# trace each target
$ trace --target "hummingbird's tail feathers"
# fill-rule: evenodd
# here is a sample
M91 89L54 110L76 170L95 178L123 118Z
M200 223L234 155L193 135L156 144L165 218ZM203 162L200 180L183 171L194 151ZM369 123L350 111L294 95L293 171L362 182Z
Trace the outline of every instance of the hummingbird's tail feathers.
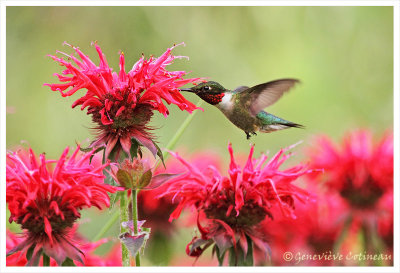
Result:
M290 122L283 122L281 123L276 123L265 125L263 125L260 129L259 128L260 132L267 133L280 130L291 128L299 128L303 129L306 128L302 125Z
M262 132L269 132L290 128L304 128L304 126L296 123L292 122L286 120L271 114L264 111L260 111L256 116L260 122L260 126L259 130Z
M305 129L305 125L304 127L303 125L290 122L285 124L283 124L289 127L304 129Z

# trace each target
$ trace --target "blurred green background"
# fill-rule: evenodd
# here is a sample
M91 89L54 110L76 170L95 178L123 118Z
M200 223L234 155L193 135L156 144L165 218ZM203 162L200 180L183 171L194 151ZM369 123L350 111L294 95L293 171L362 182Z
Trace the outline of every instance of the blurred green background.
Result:
M199 111L178 143L178 148L185 149L185 154L192 154L199 150L210 149L221 153L222 157L227 158L227 142L232 142L236 152L248 153L249 142L256 144L256 156L267 149L272 152L301 140L305 142L295 150L306 148L315 134L327 134L339 140L345 132L354 128L368 128L378 135L393 127L393 9L389 7L7 7L7 148L12 149L24 140L38 153L45 152L49 158L57 158L67 145L74 146L76 141L82 142L93 137L88 129L92 126L89 116L77 108L71 110L71 105L80 95L64 98L42 84L57 82L53 74L63 69L47 56L58 50L71 52L70 48L61 45L65 41L79 47L98 64L98 57L90 42L97 40L107 57L110 66L118 70L119 50L125 53L127 71L140 58L141 54L158 56L175 43L185 42L186 46L177 47L172 53L191 57L189 61L182 59L175 62L169 69L192 71L187 77L207 77L211 80L217 81L227 88L234 88L240 85L253 85L281 78L292 77L300 79L302 83L268 110L275 115L306 126L306 130L290 129L268 134L259 134L248 142L244 133L233 125L216 109L203 103L204 113ZM188 114L180 111L176 106L170 106L170 115L166 120L160 113L154 116L151 124L159 128L156 132L161 148L166 145ZM94 210L88 213L92 221L81 225L81 231L92 239L98 228L109 216L108 211L97 217ZM184 256L184 245L190 241L192 229L188 229L183 238L175 236L177 255ZM186 98L195 103L199 100L195 95L185 94ZM303 159L299 151L296 161ZM117 231L116 225L109 235Z

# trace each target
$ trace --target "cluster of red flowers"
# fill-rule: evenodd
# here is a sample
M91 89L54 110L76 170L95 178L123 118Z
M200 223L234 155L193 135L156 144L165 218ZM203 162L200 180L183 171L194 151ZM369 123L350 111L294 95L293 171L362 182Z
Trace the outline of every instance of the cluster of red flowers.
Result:
M28 265L38 264L40 258L43 253L52 258L60 265L68 258L83 263L82 258L83 252L74 244L70 234L70 230L77 219L81 216L79 212L82 208L95 206L101 209L105 206L109 206L110 202L108 194L117 190L113 187L104 183L103 169L107 166L102 164L95 158L90 162L93 152L83 155L79 153L79 146L68 159L68 148L66 148L58 160L47 160L44 154L39 155L39 161L31 149L27 152L23 150L7 154L6 181L6 200L11 214L9 221L18 223L24 231L24 240L18 243L14 248L9 250L8 255L21 251L24 253L28 252L32 255L29 261Z
M231 158L229 169L229 177L223 176L216 167L212 166L202 169L187 162L177 154L172 154L186 166L188 172L168 183L168 187L163 195L173 195L173 199L179 199L179 203L169 220L177 219L184 207L193 208L198 212L197 225L201 234L201 237L194 237L187 247L187 255L199 257L205 249L215 243L214 250L222 261L227 250L232 249L236 251L240 250L242 256L237 259L246 259L247 253L253 244L268 255L269 249L265 233L260 230L261 224L266 218L274 218L274 211L277 206L286 217L294 217L295 199L305 202L311 197L306 191L292 184L300 176L314 171L301 164L283 171L278 169L290 155L286 154L287 149L281 150L266 163L268 157L264 155L257 161L253 159L254 146L251 147L247 162L242 170L236 163L231 144L228 148Z
M296 253L300 253L303 255L322 255L325 253L334 253L340 235L345 223L343 212L346 210L344 204L335 196L328 193L323 193L315 187L306 187L317 195L315 202L305 204L299 203L296 207L296 218L281 218L274 221L266 221L263 226L263 230L267 235L272 251L272 257L271 261L272 265L279 265L283 266L294 265L311 265L316 266L329 265L333 265L333 260L311 260L301 261L284 259L285 252ZM261 265L265 262L259 254L258 259Z
M297 206L297 219L283 219L279 221L272 221L265 226L265 230L269 235L273 252L273 265L346 265L345 261L324 260L286 261L282 259L284 252L289 251L293 253L312 254L327 254L348 253L355 245L359 245L360 233L366 253L375 253L380 249L381 254L392 254L393 248L393 134L387 134L379 141L375 143L370 132L366 130L357 130L346 135L341 145L336 145L326 136L318 138L310 152L310 165L314 168L323 168L325 173L316 173L308 176L308 185L317 195L316 204ZM382 261L389 265L392 261Z
M243 168L239 167L233 155L232 146L228 147L231 158L227 177L219 173L222 168L219 157L199 156L188 162L174 152L174 162L167 162L168 171L181 174L155 190L141 192L141 217L147 219L151 228L170 234L173 226L167 223L167 214L171 220L178 218L184 208L193 208L197 213L197 226L201 235L194 237L187 247L187 255L197 258L211 245L222 265L225 252L234 251L245 260L249 252L257 265L348 265L345 261L323 260L288 261L283 259L284 252L326 255L339 253L347 253L357 245L360 232L373 238L364 243L368 251L376 250L378 246L371 243L378 242L390 256L393 252L393 136L388 134L375 144L370 133L366 131L355 131L344 138L342 145L337 147L326 137L319 138L310 153L310 169L301 164L282 171L278 169L290 156L285 149L280 151L268 161L264 154L257 161L253 157L253 146ZM87 163L91 153L80 158L77 150L67 161L66 150L58 161L48 161L41 155L41 164L36 161L32 151L28 154L21 151L8 155L7 178L7 197L12 219L27 229L22 239L9 234L7 241L9 254L21 251L25 253L35 243L40 242L33 252L43 251L54 258L53 264L67 257L77 260L77 265L111 265L108 260L89 253L101 242L81 246L79 251L73 242L78 238L68 229L79 215L74 213L84 206L99 205L108 198L104 193L116 190L101 183L103 166L94 157L94 166ZM63 193L63 181L82 181L75 186L85 184L86 191L70 189L61 199L57 193ZM27 263L25 256L15 254L8 257L7 265L22 265ZM300 177L306 178L308 190L312 195L291 183ZM100 192L95 198L92 190L90 197L84 193L95 188ZM55 255L54 249L63 249L63 256ZM55 195L43 195L43 190L51 192ZM177 161L188 170L185 174ZM80 260L80 250L87 255ZM50 186L49 181L57 181L57 185ZM150 202L158 197L157 206ZM271 261L266 260L266 254L271 255ZM48 167L56 162L55 168ZM46 201L42 196L50 196ZM172 203L178 199L178 205ZM43 231L37 230L40 225ZM153 172L158 175L159 170Z
M335 146L327 137L318 138L319 148L310 151L311 164L315 167L323 167L327 175L311 177L311 182L324 183L327 192L333 195L343 203L342 220L350 223L350 231L356 234L360 232L364 236L366 252L378 249L381 241L387 242L388 252L392 252L393 232L393 133L386 133L379 142L374 142L371 132L364 130L358 130L350 133L345 136L340 147Z
M158 58L151 57L147 60L142 56L127 73L125 69L125 58L123 53L120 54L120 73L112 72L100 47L94 44L100 60L99 65L94 64L79 48L71 46L78 56L71 55L61 52L66 58L50 55L51 58L66 68L61 74L55 74L61 83L47 84L54 91L59 91L63 97L70 96L82 89L86 89L86 93L74 102L72 108L81 105L81 110L86 109L96 126L98 138L90 144L91 151L84 156L78 155L79 147L69 159L67 159L67 148L58 161L49 161L41 154L39 163L31 149L28 156L21 151L7 156L7 201L11 215L10 220L20 224L24 232L24 239L8 251L8 256L18 252L27 253L27 265L38 265L43 253L43 263L46 256L50 256L52 262L56 261L59 265L69 263L68 259L83 263L82 257L83 251L75 244L71 228L80 215L79 211L85 207L95 206L101 208L110 204L108 192L115 192L116 188L104 183L103 171L107 165L90 163L96 148L105 149L105 159L118 160L122 149L130 158L142 154L140 146L147 147L152 153L161 156L160 148L155 144L148 124L155 110L168 117L169 112L164 103L177 105L181 109L190 113L198 107L186 100L180 93L179 87L199 80L199 78L182 79L186 71L168 71L165 67L181 56L174 56L170 53L174 47L170 48ZM149 182L155 182L150 187L161 184L175 175L154 175L152 179L144 179L146 185L136 185L141 189L146 187ZM128 179L123 179L124 187L133 186L132 175L136 175L136 170L129 168L121 175ZM109 172L113 178L117 180L113 172Z
M169 112L165 104L174 104L190 113L198 108L181 95L179 88L189 83L196 83L200 78L183 79L186 71L168 71L165 67L181 56L172 56L173 46L159 57L140 58L127 73L124 54L120 53L119 72L113 72L99 46L94 44L99 57L98 66L77 47L72 47L77 56L59 52L68 58L49 56L66 69L55 75L61 83L45 84L66 98L85 88L86 93L75 101L72 107L80 105L82 110L86 109L95 124L98 136L90 145L90 151L82 155L79 145L70 157L66 148L58 160L48 160L43 153L37 158L32 149L7 153L6 199L10 213L9 221L19 224L23 231L19 236L7 231L7 266L38 265L91 265L102 266L119 265L123 253L113 250L107 258L94 255L93 251L108 239L91 243L77 233L75 223L81 217L80 210L94 206L101 209L110 205L109 194L123 189L135 196L139 190L139 215L146 219L153 232L169 238L174 227L171 220L179 218L183 210L189 208L195 211L195 221L200 234L193 237L186 247L186 254L198 258L210 245L221 266L229 259L229 265L266 265L269 257L273 265L338 265L333 260L313 261L284 260L285 251L322 255L342 249L352 249L355 240L361 240L365 251L381 249L385 246L385 252L393 254L393 134L387 134L377 144L373 141L371 133L366 130L355 131L347 135L339 148L327 137L320 137L309 154L309 164L299 164L284 170L279 169L291 155L287 151L295 146L281 150L270 159L265 155L253 159L254 146L251 147L244 167L240 167L229 143L230 162L227 175L223 175L220 157L198 156L189 161L172 152L175 162L167 164L169 173L153 170L148 162L141 158L141 145L162 157L160 149L154 141L149 124L155 110L168 117ZM121 222L133 232L122 233L119 237L134 257L141 250L150 235L150 229L142 226L145 221L134 222L135 208L130 221ZM104 170L122 187L118 188L105 183ZM308 191L292 184L301 177ZM99 149L105 149L104 158L100 159ZM106 158L114 162L102 163Z
M58 52L67 56L68 60L52 55L50 57L66 68L61 74L55 74L62 83L52 84L46 84L54 91L59 91L63 97L70 96L82 89L87 89L86 94L74 102L72 108L81 105L81 110L87 108L87 114L91 115L96 126L98 137L89 147L97 147L106 144L106 158L116 148L116 155L122 149L129 155L132 146L139 145L147 147L153 154L157 154L157 148L150 133L148 124L155 109L167 117L169 113L162 100L169 104L176 104L181 110L185 110L190 113L198 107L185 99L179 90L181 86L198 81L199 78L182 79L186 71L169 71L164 68L178 58L182 56L172 56L171 51L174 47L170 48L158 58L151 57L147 60L142 56L127 73L125 69L125 58L123 53L120 54L120 73L112 72L100 47L96 43L95 45L100 61L98 66L87 56L76 47L72 47L82 60L62 52ZM72 60L75 64L69 61Z

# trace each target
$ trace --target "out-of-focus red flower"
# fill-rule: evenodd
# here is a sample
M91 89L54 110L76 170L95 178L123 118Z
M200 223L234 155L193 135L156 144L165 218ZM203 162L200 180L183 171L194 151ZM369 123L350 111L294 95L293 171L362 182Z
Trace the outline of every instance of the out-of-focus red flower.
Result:
M260 228L260 224L266 217L273 218L273 208L278 207L283 216L294 217L294 207L295 199L305 202L309 197L308 193L304 190L291 184L296 178L313 171L301 164L282 171L278 169L290 155L284 153L290 148L281 150L266 163L268 157L263 154L259 160L253 160L254 145L251 147L247 162L244 168L240 168L235 161L230 143L228 148L231 158L229 169L229 177L222 176L217 168L210 166L206 169L200 169L196 166L187 162L177 154L171 153L187 167L188 172L169 182L164 194L174 194L173 199L179 200L178 206L170 216L170 220L178 218L183 208L188 207L194 208L198 213L198 227L201 234L200 238L194 237L187 247L187 254L196 257L200 256L205 248L215 243L214 250L222 254L229 248L239 249L243 252L245 257L249 248L248 243L252 243L267 254L269 250L264 232Z
M379 143L375 144L373 142L371 133L365 130L361 130L348 134L344 139L341 147L337 147L330 141L328 137L322 137L318 139L315 149L311 151L311 165L316 168L324 168L325 174L320 174L315 178L324 180L329 188L339 193L349 204L354 210L361 210L374 209L377 202L383 194L393 189L393 134L386 135Z
M370 132L366 130L357 130L346 135L340 147L335 146L327 137L320 137L317 143L317 147L311 150L311 166L318 168L324 168L325 173L312 176L311 180L324 182L330 194L334 195L336 194L340 195L347 208L343 210L343 214L348 221L351 221L350 231L357 234L359 231L363 236L365 251L371 251L377 249L376 241L379 240L377 232L378 225L380 225L381 231L386 230L387 232L384 240L394 240L390 237L392 224L391 217L393 210L393 203L390 199L393 194L393 134L386 134L379 142L375 143ZM390 248L390 243L386 242Z
M272 256L271 263L275 266L279 265L284 266L295 265L299 266L310 265L317 266L334 265L334 260L322 259L317 261L308 259L303 260L291 259L292 260L285 259L285 253L289 252L295 255L299 253L302 255L324 255L334 254L340 249L335 249L335 245L342 230L344 223L345 212L347 207L339 196L315 191L316 198L315 202L310 202L306 204L300 203L296 207L296 218L285 218L275 219L275 221L264 221L263 228L268 235L268 239L272 250Z
M394 233L393 235L394 230L393 225L394 214L393 205L393 192L391 192L382 197L380 202L379 207L385 209L386 213L380 217L379 216L378 223L378 231L377 229L378 234L382 239L388 249L388 253L393 253L393 239Z
M65 55L68 60L51 55L50 57L66 68L61 74L54 74L63 83L47 84L54 91L59 91L63 97L70 96L82 89L86 89L86 94L74 102L72 108L81 105L81 110L87 108L87 114L92 116L92 120L97 126L97 138L89 147L96 147L106 144L106 158L115 147L117 156L121 148L129 155L132 144L146 146L153 154L157 154L157 148L152 139L148 124L155 109L167 117L169 112L163 101L177 105L181 110L185 110L190 113L198 107L188 101L180 94L179 87L199 80L199 78L182 79L186 71L167 71L165 67L181 56L172 56L171 51L175 46L169 49L158 58L151 57L147 60L142 56L133 66L129 72L125 72L125 58L123 53L120 54L120 73L112 72L100 47L96 43L95 45L100 61L98 66L76 47L72 47L78 55L80 59L62 52L57 52Z
M95 206L100 209L110 204L108 193L117 189L104 183L103 169L107 166L100 164L90 164L90 159L94 152L79 154L79 145L70 158L66 157L70 149L66 148L58 160L47 160L42 153L38 160L31 148L28 152L21 150L7 154L6 179L6 199L10 213L9 221L18 223L24 231L24 240L7 253L11 254L20 251L24 254L27 250L32 252L32 256L27 265L34 265L38 263L42 253L55 259L60 266L66 258L82 262L82 252L73 242L69 230L77 219L81 216L79 211L84 208Z
M202 267L209 267L213 266L214 267L218 266L218 261L217 261L210 256L206 255L202 255L204 256L199 260L193 261L193 258L184 254L178 254L170 261L169 266L182 266L191 267L195 266Z
M79 262L75 262L77 266L121 266L121 260L120 255L118 256L118 250L112 248L110 252L104 257L98 256L93 253L97 248L107 242L108 240L105 238L93 243L89 242L82 236L76 232L77 225L73 225L75 226L69 230L70 234L74 241L79 244L79 248L82 252L84 254L82 259L83 263ZM7 257L6 264L8 266L25 266L28 261L26 258L26 253L20 251L13 254ZM23 242L24 240L23 236L19 236L7 230L6 239L7 237L6 248L7 252L13 249ZM57 266L57 261L50 257L50 266ZM44 263L40 260L39 264L41 267Z

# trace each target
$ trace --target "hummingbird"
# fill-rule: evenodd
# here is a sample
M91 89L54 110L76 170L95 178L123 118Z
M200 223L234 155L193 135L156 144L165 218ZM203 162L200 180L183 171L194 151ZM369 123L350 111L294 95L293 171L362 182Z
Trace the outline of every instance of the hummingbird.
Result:
M252 87L240 86L234 90L229 90L225 88L217 82L213 81L203 82L191 88L184 88L179 90L183 91L192 92L208 103L216 107L236 126L245 132L247 139L250 139L251 135L257 135L257 131L267 133L292 127L299 128L305 128L302 125L288 121L267 112L263 111L263 109L273 104L281 98L283 94L289 91L300 80L288 78L276 80L260 84Z

